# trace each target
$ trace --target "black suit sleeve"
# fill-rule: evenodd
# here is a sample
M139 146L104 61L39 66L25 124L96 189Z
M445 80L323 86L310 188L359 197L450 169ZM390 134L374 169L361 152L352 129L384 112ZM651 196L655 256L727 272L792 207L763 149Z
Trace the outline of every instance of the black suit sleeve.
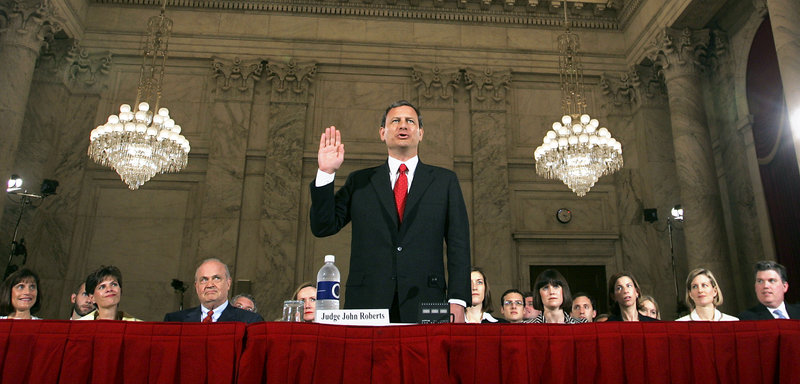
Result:
M470 266L470 253L469 221L461 189L455 173L448 173L452 176L448 186L448 214L446 226L445 239L447 247L448 282L448 299L462 299L469 306L471 302Z
M350 205L352 185L352 176L349 176L344 186L334 195L334 181L328 184L320 187L315 187L315 180L312 180L310 187L311 194L310 223L312 233L317 237L323 237L333 235L350 222Z

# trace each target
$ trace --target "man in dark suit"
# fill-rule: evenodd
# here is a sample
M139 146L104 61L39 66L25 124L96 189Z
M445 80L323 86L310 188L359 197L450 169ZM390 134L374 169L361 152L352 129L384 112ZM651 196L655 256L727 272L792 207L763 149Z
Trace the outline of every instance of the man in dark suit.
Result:
M399 101L389 106L384 114L379 131L381 139L387 145L388 161L376 167L359 170L350 174L344 186L334 194L333 178L344 160L344 147L339 130L332 126L322 134L318 155L319 170L310 187L312 202L310 213L311 230L316 237L331 236L352 221L351 261L346 287L345 309L389 308L391 322L417 323L420 302L440 302L448 300L456 322L463 322L466 303L471 300L470 283L469 223L462 194L455 172L426 164L419 161L418 146L424 135L421 117L417 108L407 101ZM443 259L444 241L447 245L447 283Z
M236 321L250 323L260 322L264 320L259 314L235 307L228 302L228 295L232 281L229 271L226 265L219 260L212 258L202 262L195 272L195 287L201 306L181 311L166 314L164 321L181 322L215 322Z
M756 264L755 289L756 295L760 303L754 307L743 312L738 315L740 320L758 320L781 319L800 319L800 306L785 303L784 296L788 289L787 273L785 267L778 263L770 261L761 261Z

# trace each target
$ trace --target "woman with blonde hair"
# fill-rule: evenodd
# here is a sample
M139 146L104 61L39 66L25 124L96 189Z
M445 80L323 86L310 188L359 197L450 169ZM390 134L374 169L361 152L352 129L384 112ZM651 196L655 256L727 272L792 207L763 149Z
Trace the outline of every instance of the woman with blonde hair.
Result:
M661 320L660 310L657 301L652 296L648 295L643 295L639 300L639 312L640 314L654 318L658 320Z
M685 299L692 309L691 313L676 320L677 321L736 321L740 319L723 313L716 308L723 303L723 294L712 272L703 268L699 268L690 272L687 278Z
M303 322L312 322L315 320L316 302L316 296L317 290L315 285L309 282L304 282L297 288L292 296L293 300L303 301Z

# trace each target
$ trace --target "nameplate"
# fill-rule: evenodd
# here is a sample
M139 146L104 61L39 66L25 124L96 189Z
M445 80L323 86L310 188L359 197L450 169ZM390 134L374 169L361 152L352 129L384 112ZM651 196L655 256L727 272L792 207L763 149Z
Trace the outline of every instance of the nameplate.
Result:
M371 325L376 326L389 325L389 316L388 309L368 309L356 310L318 310L316 313L315 322L325 324L354 325Z

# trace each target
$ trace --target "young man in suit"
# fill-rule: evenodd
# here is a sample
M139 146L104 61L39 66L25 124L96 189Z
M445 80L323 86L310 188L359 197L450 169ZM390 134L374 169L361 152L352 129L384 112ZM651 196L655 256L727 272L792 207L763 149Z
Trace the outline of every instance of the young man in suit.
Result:
M312 204L310 211L311 230L316 237L331 236L352 221L351 261L346 287L345 309L389 308L391 322L417 323L420 302L440 302L448 300L456 322L463 322L466 303L470 300L470 277L469 224L462 193L455 173L446 169L425 164L418 159L418 147L424 135L422 119L417 108L407 101L399 101L386 108L379 130L380 139L387 145L388 160L381 165L353 172L348 177L345 185L334 194L333 180L344 159L344 148L339 130L332 126L327 128L321 137L318 158L319 168L316 179L310 184ZM444 275L443 242L447 243L447 282Z
M788 289L787 273L785 267L778 263L770 261L761 261L756 264L755 289L759 304L743 312L738 316L740 320L758 320L781 319L800 319L800 306L785 303L784 296Z
M232 280L227 266L218 259L211 258L202 262L195 272L195 287L201 305L196 307L181 311L166 314L164 321L181 322L215 322L236 321L250 323L260 322L264 320L259 314L235 307L228 302L228 295Z

